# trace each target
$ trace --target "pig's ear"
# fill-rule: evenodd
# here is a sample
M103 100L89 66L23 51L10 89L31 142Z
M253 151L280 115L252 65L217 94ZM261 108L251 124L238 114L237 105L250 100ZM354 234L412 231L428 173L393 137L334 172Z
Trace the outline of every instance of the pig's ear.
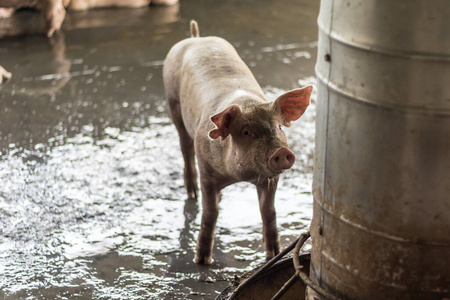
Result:
M307 86L307 87L286 92L286 93L280 96L274 101L272 106L274 110L278 112L282 115L283 121L283 125L287 127L291 126L290 122L296 120L302 116L308 106L309 106L311 93L312 93L313 86Z
M241 109L239 105L233 104L225 109L221 112L215 115L210 118L213 123L218 127L210 131L209 135L212 139L216 139L221 136L223 140L229 135L232 122L241 114Z

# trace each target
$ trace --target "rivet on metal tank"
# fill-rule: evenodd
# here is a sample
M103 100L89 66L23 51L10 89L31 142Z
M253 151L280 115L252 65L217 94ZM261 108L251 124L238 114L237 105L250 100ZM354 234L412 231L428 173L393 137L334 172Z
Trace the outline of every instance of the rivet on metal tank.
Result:
M407 0L385 1L322 0L319 17L319 49L316 72L319 81L316 126L316 149L313 191L314 195L314 212L311 228L312 247L311 280L329 293L341 299L444 299L450 297L450 44L450 6L447 0L415 1ZM308 299L327 299L309 290Z

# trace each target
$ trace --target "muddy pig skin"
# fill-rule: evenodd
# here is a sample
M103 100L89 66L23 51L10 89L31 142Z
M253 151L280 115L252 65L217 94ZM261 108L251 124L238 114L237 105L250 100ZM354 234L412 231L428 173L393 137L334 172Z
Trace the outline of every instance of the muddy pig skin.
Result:
M197 198L198 194L195 158L197 156L202 197L202 211L201 226L197 244L195 262L202 264L210 264L212 260L213 241L221 190L228 185L242 181L250 182L256 185L263 225L263 236L267 257L271 258L280 252L274 204L274 198L280 173L292 167L296 157L288 147L282 126L290 127L290 122L299 119L309 104L312 86L290 91L280 96L273 102L269 102L249 69L241 59L231 44L219 37L200 37L196 21L191 21L191 37L181 41L173 46L166 58L163 70L164 83L171 117L179 133L180 144L185 164L184 171L185 184L189 198Z

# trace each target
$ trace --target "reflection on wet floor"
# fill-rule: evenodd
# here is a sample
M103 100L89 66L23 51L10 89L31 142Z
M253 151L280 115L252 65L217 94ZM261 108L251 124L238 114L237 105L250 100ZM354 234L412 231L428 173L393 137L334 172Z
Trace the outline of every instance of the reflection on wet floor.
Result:
M0 35L30 33L24 36L2 38L0 46L0 64L13 73L12 80L0 88L0 299L60 299L211 299L226 287L233 276L258 266L264 261L260 217L255 188L244 182L223 190L214 251L214 263L208 267L196 265L193 260L200 219L198 202L186 200L182 177L182 162L176 130L167 116L161 73L164 58L171 45L188 36L190 18L198 20L202 35L219 35L229 40L249 65L270 99L291 88L316 83L313 78L316 48L318 2L306 1L200 1L181 0L180 5L168 8L106 9L68 14L61 33L50 41L40 34L41 17L31 12L21 12L12 18L0 20ZM281 242L284 247L309 225L312 213L311 179L312 175L315 107L313 102L302 119L286 131L297 161L293 169L282 177L277 194L276 205Z

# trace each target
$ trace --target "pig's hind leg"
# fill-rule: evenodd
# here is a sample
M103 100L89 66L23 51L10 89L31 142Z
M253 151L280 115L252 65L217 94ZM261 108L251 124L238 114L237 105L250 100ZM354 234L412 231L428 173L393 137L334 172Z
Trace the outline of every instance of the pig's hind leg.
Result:
M195 157L194 142L188 133L182 120L180 104L178 100L168 99L169 107L171 115L172 120L176 127L179 134L180 146L183 157L185 163L184 170L184 179L185 185L189 199L197 199L198 195L197 177L197 173L195 165Z

